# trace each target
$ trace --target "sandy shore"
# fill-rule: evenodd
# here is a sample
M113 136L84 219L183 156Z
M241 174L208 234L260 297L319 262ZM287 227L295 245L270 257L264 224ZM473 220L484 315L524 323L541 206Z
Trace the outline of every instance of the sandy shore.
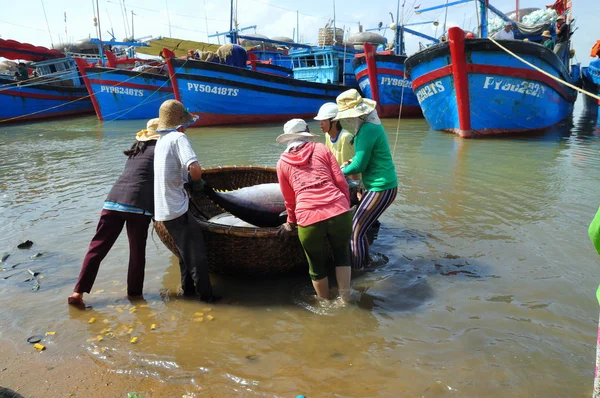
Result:
M5 339L0 342L0 355L2 359L0 367L0 386L9 388L27 397L127 397L128 392L136 392L145 398L150 397L181 397L187 394L191 396L220 396L206 390L199 392L195 386L160 382L154 378L136 375L124 374L118 374L84 355L69 357L57 355L48 351L38 352L30 344L20 344Z

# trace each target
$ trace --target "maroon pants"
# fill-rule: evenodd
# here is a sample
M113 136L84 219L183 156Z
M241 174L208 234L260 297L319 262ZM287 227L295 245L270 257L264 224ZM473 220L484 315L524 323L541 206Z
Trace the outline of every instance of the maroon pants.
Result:
M77 284L74 291L80 293L90 293L92 287L98 272L100 264L110 250L120 234L125 223L126 225L130 251L127 281L127 294L131 296L142 295L145 269L145 254L146 242L151 216L132 213L108 210L102 210L96 233L91 242L84 260Z

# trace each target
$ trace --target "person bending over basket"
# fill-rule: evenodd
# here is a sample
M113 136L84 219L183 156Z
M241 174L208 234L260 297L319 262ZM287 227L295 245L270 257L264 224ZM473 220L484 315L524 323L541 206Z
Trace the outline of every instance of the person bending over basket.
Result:
M157 131L160 135L155 150L154 173L155 177L154 184L155 220L162 222L174 241L179 253L181 277L181 285L184 296L190 296L197 295L201 301L213 302L221 298L213 295L204 244L203 235L198 221L189 210L189 199L184 186L188 178L188 172L192 182L201 183L202 169L187 137L184 133L187 127L195 122L198 117L189 114L181 102L174 100L168 100L163 102L159 110L159 119Z
M350 89L340 94L336 100L338 107L338 114L334 120L344 119L355 128L355 156L345 166L342 171L346 175L362 174L362 181L367 192L363 197L353 217L351 246L352 252L352 265L354 269L362 269L369 266L369 245L366 233L382 214L393 202L397 194L398 183L394 165L386 134L375 110L376 102L368 99L363 99L356 89Z
M126 225L130 251L127 281L127 293L129 297L142 296L145 268L145 252L148 229L154 209L154 184L153 163L155 146L158 135L155 130L158 124L158 119L153 119L147 122L147 128L137 133L135 142L132 147L123 153L128 156L123 173L113 186L106 199L95 234L89 246L88 251L83 262L81 271L73 293L68 299L68 303L72 305L83 305L83 294L90 292L98 272L100 264L112 247L122 230L124 225Z
M349 246L352 224L352 216L350 210L350 197L348 185L334 156L326 146L320 143L310 142L310 138L316 136L310 132L305 121L301 119L293 119L284 124L284 134L277 137L276 142L288 144L277 164L277 174L288 215L287 222L280 227L278 234L288 237L297 225L299 238L305 253L309 266L309 275L316 293L320 298L329 299L329 286L326 267L327 259L324 243L328 240L333 253L337 283L341 298L349 301L351 271L350 267Z

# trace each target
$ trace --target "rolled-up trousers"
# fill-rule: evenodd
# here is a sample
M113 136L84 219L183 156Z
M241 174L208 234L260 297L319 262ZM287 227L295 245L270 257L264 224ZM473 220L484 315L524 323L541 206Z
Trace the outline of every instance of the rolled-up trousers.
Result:
M126 225L129 244L129 259L127 279L127 294L131 296L142 296L145 270L145 253L146 243L151 216L147 215L102 209L96 232L90 244L82 265L81 271L74 291L80 293L90 293L98 272L101 263L112 247L122 231L124 225Z
M162 222L172 237L179 252L182 289L185 295L190 295L194 293L203 297L208 297L212 296L212 288L209 275L208 265L202 231L198 222L189 210L185 214L175 219Z

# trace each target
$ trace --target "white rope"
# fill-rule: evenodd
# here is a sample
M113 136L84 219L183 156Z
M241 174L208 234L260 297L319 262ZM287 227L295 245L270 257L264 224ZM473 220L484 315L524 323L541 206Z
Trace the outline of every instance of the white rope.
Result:
M567 86L581 93L589 96L595 99L600 101L600 96L597 95L577 87L559 78L552 75L538 67L532 64L506 48L490 37L489 40L491 41L500 48L517 59L534 69L543 74L562 84Z

